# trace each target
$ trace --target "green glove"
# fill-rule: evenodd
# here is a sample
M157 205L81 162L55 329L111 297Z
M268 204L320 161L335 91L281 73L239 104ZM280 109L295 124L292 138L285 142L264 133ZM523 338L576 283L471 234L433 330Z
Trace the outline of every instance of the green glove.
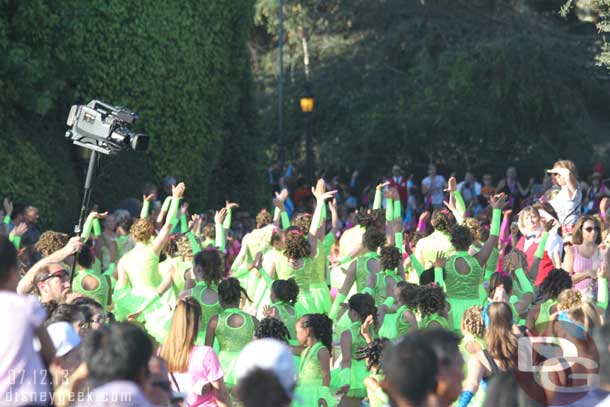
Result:
M88 217L87 217L81 233L81 237L85 242L88 241L92 228L93 217L90 213Z
M538 246L535 253L535 257L539 259L542 259L544 255L546 243L548 238L548 232L544 231L541 236L541 238Z
M598 279L598 300L597 305L605 310L606 310L608 305L609 299L608 300L609 295L608 294L608 279L604 277Z
M487 261L485 268L485 277L487 281L488 281L491 276L496 269L499 258L499 250L495 247L494 247Z
M224 234L224 229L222 223L217 223L219 224L215 224L215 230L216 234L215 239L216 246L218 247L221 252L224 252L226 242Z
M490 229L490 235L493 236L499 236L499 235L501 224L502 213L501 209L495 208L494 208L492 212L492 219Z
M9 241L13 243L13 244L17 250L20 248L21 236L15 235L12 231L9 235Z
M341 304L346 300L347 296L339 292L340 293L337 293L336 297L332 305L331 309L329 313L329 318L334 319L332 320L336 319L338 313L340 309Z
M534 287L531 282L527 277L524 272L523 268L519 268L515 270L515 274L523 292L528 294L528 292L533 294L535 292Z
M453 195L455 199L455 206L458 213L461 217L463 221L464 217L464 216L466 212L466 206L463 198L459 190L453 191Z
M5 215L3 220L5 224L8 224L6 225L10 224L10 221L11 219L9 215Z
M181 214L180 219L180 233L183 234L187 232L188 230L188 223L187 219L186 214Z
M425 270L423 266L414 254L410 254L409 257L411 261L411 263L416 272L418 276L419 277Z
M232 210L231 208L227 208L227 212L225 218L223 222L223 228L228 230L229 229L230 229L232 221Z
M175 197L171 197L171 201L167 215L166 222L164 223L168 224L170 223L173 225L177 224L178 218L177 220L177 215L179 208L180 198Z
M434 270L434 279L437 284L444 289L445 289L445 285L443 273L443 268L441 267L435 267Z
M101 236L102 232L101 226L100 222L98 218L94 218L92 222L93 229L94 235L96 238Z
M282 211L280 212L281 226L283 230L284 230L290 227L290 220L287 212L286 211Z
M200 252L201 248L195 236L192 232L188 232L187 235L191 248L193 252L193 256Z
M267 287L271 290L272 285L274 281L266 271L262 267L259 269L258 270L265 283Z
M386 203L385 214L386 222L392 222L394 219L394 208L393 210L394 205L394 201L390 198L386 198Z
M146 200L144 200L142 206L142 208L140 213L140 217L141 219L145 219L148 218L150 207L150 201Z
M377 188L376 187L373 205L373 210L380 209L381 209L382 205L382 190Z
M167 196L164 201L162 205L161 210L163 212L167 212L169 208L171 202L172 196Z

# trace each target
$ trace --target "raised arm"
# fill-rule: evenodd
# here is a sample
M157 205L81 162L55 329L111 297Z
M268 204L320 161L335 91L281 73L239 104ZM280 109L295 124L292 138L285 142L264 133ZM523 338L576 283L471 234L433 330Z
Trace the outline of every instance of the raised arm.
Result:
M177 215L180 200L183 197L185 189L185 184L181 182L176 186L172 186L172 197L168 213L163 226L153 241L153 250L159 255L169 238L173 227L174 226L173 221Z
M323 179L319 179L315 187L312 187L312 193L316 199L316 207L312 219L308 235L308 240L311 247L311 256L315 257L317 249L317 239L319 229L322 227L322 209L325 204L326 199L332 198L337 191L325 191L325 184Z
M489 258L494 248L496 248L498 244L498 239L500 230L502 214L502 209L506 203L506 194L501 194L490 197L490 204L493 209L492 218L489 237L484 245L479 252L474 255L474 256L483 267Z

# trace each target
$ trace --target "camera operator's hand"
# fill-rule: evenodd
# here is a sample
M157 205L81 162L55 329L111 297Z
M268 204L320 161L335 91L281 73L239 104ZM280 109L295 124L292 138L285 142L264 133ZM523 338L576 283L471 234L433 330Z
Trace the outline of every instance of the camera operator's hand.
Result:
M13 211L13 205L12 201L8 198L4 198L3 203L3 205L5 212L7 216L11 216Z
M176 186L172 186L172 195L173 197L181 199L183 196L186 188L184 183L182 182L181 182Z
M76 236L71 238L63 249L66 253L68 255L74 254L80 252L83 246L83 242L81 237L80 236Z

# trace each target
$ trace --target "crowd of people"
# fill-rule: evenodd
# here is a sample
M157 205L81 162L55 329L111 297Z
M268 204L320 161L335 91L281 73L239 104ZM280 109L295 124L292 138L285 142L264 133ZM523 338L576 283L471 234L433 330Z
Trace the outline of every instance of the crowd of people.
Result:
M147 184L140 204L129 203L110 213L97 208L89 214L79 237L38 228L38 212L34 206L18 206L4 199L4 222L0 235L0 325L5 329L0 339L0 406L301 406L305 407L414 406L610 406L610 326L607 319L610 230L610 193L599 165L585 184L571 161L558 160L539 183L521 184L513 166L497 184L485 173L480 184L471 172L460 183L453 174L446 180L432 163L419 185L395 164L388 179L362 187L356 170L348 180L324 176L312 186L276 165L269 168L269 182L273 190L272 210L262 209L252 219L231 201L217 210L196 214L187 203L188 186L169 177L161 189Z

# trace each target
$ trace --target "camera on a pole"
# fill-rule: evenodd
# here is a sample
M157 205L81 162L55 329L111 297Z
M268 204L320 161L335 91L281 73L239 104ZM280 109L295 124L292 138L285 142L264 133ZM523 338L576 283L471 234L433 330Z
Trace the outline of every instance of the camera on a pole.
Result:
M66 124L71 127L66 133L66 137L71 139L75 145L105 154L114 154L118 152L131 150L138 151L143 151L148 148L149 136L142 134L134 134L128 127L138 119L138 115L127 108L114 106L94 99L86 105L72 105Z

